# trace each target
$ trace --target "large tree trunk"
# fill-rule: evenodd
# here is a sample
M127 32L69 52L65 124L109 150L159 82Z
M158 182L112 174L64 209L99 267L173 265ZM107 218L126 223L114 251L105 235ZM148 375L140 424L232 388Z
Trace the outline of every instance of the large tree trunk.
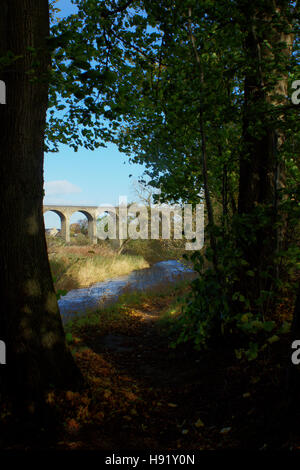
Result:
M245 78L245 94L243 128L243 146L240 159L239 197L238 206L239 214L247 217L248 231L245 237L240 236L240 244L244 257L249 264L248 269L255 271L256 276L252 280L247 279L248 290L257 298L262 289L269 290L272 284L272 278L275 274L274 258L278 245L278 229L276 225L278 218L278 190L284 187L285 177L284 166L278 157L279 152L284 140L284 135L282 129L282 116L274 113L274 108L285 103L288 83L288 68L294 34L287 30L291 27L288 17L289 11L289 2L285 0L268 0L264 3L253 1L244 9L246 34L245 51L249 65L249 70ZM268 267L270 278L260 276ZM262 215L260 209L264 210L265 222L262 225ZM280 20L275 17L280 13Z
M43 196L43 158L44 132L48 94L48 75L50 59L46 46L46 38L49 34L49 13L47 0L2 0L0 19L0 56L5 56L9 50L17 56L21 56L0 70L0 79L5 80L7 91L7 105L0 105L1 202L0 209L0 218L2 225L0 247L1 266L0 273L0 283L2 290L0 325L0 339L5 341L7 350L7 365L0 365L1 387L1 397L10 398L24 410L34 413L37 407L43 401L43 394L50 386L61 387L69 387L79 382L81 377L70 353L65 344L65 338L51 276L47 253L42 210Z

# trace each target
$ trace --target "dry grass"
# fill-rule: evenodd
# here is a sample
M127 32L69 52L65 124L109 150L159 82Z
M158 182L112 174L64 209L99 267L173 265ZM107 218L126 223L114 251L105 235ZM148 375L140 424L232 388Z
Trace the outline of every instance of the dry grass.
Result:
M98 282L128 274L133 271L149 267L148 262L140 255L134 255L124 254L118 255L111 245L104 243L96 245L66 245L61 239L48 240L48 253L52 275L53 275L56 290L69 290L79 288L88 287Z
M130 240L122 253L118 255L119 248L118 241L112 240L98 241L98 244L94 245L89 244L89 239L81 234L78 237L71 237L71 243L67 244L61 237L46 237L47 241L49 259L56 290L68 290L90 286L96 283L128 274L133 271L149 267L153 263L168 259L182 259L182 255L185 251L184 244L181 240L177 241L163 240Z
M61 278L57 281L57 288L68 290L74 288L87 287L98 282L128 274L132 271L149 267L149 265L142 257L138 256L121 255L116 257L107 257L99 255L94 255L94 257L90 257L79 259L70 266L67 269Z
M67 255L78 256L91 257L96 254L109 257L113 257L115 255L115 251L112 246L108 243L103 242L96 245L87 244L83 245L73 244L74 239L72 237L70 245L66 244L63 240L59 238L47 237L48 253L50 255Z

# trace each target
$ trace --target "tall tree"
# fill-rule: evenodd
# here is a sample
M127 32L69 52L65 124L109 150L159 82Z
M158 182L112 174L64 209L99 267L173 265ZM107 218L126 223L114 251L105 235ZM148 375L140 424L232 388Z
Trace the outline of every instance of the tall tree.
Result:
M65 338L49 266L45 238L42 208L43 200L43 165L44 133L48 100L48 87L50 60L47 42L49 35L49 9L47 0L3 0L1 4L0 27L0 49L1 65L0 78L5 82L7 90L7 105L0 105L1 202L0 211L1 219L6 221L0 240L0 257L1 261L0 278L3 293L0 320L0 338L5 341L7 350L7 364L0 367L1 385L1 398L12 399L14 405L29 414L34 414L42 407L44 393L50 386L69 387L80 382L81 377L65 344Z
M241 28L244 32L244 48L249 66L245 73L244 88L243 137L240 161L239 197L238 210L246 221L253 235L240 240L244 257L256 274L252 281L247 281L249 291L258 296L261 289L269 290L275 276L275 265L274 261L278 244L278 214L279 192L285 185L285 168L282 150L284 139L284 117L279 109L288 103L288 82L294 36L293 23L297 6L287 0L267 1L240 2L240 16ZM261 274L269 267L269 271L263 283Z

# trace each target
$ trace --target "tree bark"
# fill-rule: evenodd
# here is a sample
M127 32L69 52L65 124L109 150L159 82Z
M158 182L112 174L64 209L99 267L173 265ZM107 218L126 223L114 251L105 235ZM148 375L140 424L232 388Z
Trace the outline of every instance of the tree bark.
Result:
M257 274L248 285L250 291L257 297L261 289L269 290L272 284L271 276L276 276L274 259L278 246L278 229L276 223L278 219L278 190L284 187L285 181L284 165L278 160L278 153L284 141L284 135L281 124L281 116L275 117L274 109L278 104L282 105L286 101L288 81L288 68L293 40L293 34L286 29L292 27L288 18L289 9L287 0L269 0L262 4L258 2L253 2L246 7L244 13L246 34L245 45L245 55L249 64L249 70L245 78L244 95L243 146L240 158L240 171L238 211L240 215L249 216L247 223L252 225L249 229L252 233L252 242L249 237L244 239L240 238L240 244L244 257L251 265L246 269L253 269ZM269 267L270 277L262 281L260 274ZM264 209L267 223L261 225L262 218L259 209ZM280 20L275 17L280 13Z
M49 34L49 13L47 0L2 0L0 19L0 56L5 56L10 50L17 58L0 71L0 79L5 80L7 91L7 105L0 105L0 116L1 194L0 217L3 223L0 244L0 283L3 293L0 320L0 339L6 342L7 356L6 366L0 366L1 388L1 397L9 400L22 411L34 414L43 401L44 392L51 387L69 388L81 382L81 376L65 343L65 337L52 280L47 253L42 207L43 201L43 159L44 133L48 95L48 77L50 62L46 39Z

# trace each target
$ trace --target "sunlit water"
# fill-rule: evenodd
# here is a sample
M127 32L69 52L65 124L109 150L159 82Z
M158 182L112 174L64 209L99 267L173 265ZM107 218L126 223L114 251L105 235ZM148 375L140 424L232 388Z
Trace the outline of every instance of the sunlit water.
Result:
M121 294L125 291L145 290L167 282L188 278L190 278L193 271L176 260L165 261L159 262L148 268L132 272L128 275L108 280L95 284L88 288L75 289L70 291L64 296L60 298L58 302L63 322L88 312L116 301Z

